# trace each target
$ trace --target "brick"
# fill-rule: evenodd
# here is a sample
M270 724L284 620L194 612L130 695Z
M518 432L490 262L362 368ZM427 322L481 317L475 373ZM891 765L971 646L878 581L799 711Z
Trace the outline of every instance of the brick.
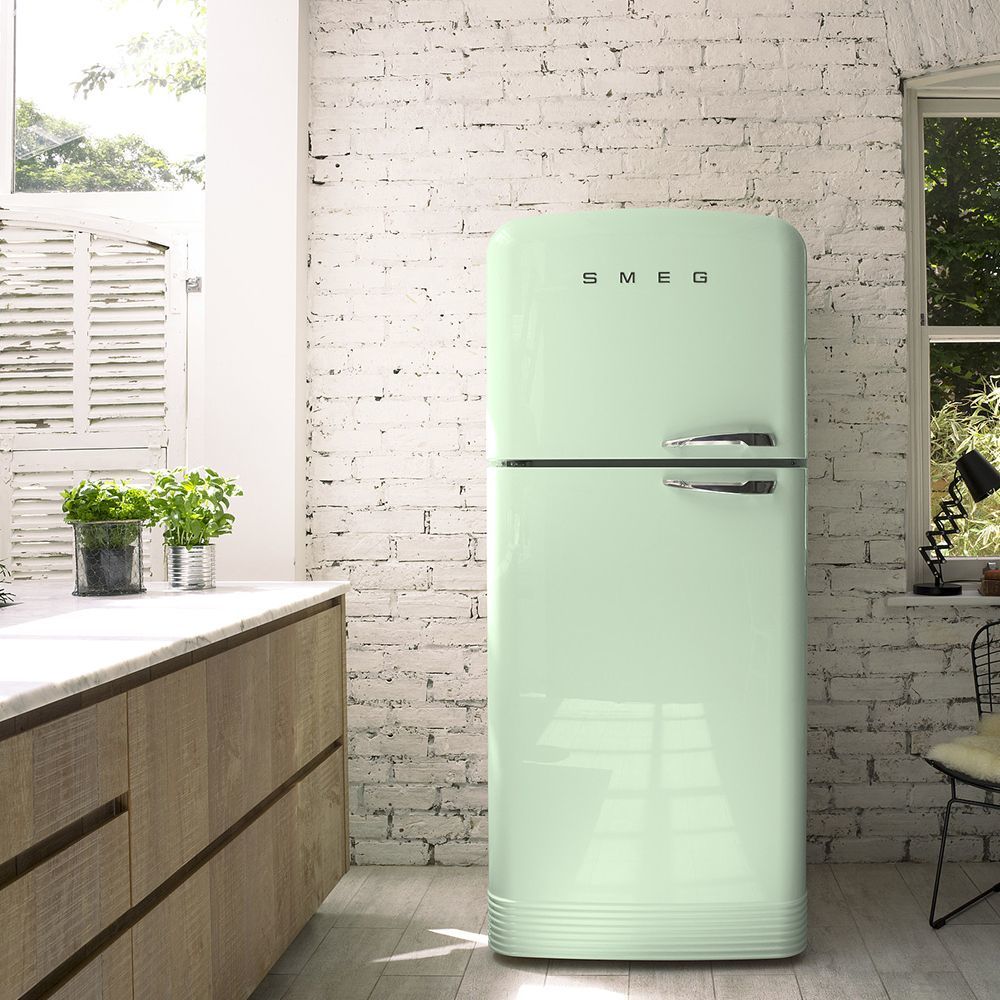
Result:
M462 843L451 842L438 845L434 848L434 859L436 864L446 865L465 866L485 865L487 861L487 846L483 843Z
M429 863L430 847L424 842L412 842L359 840L354 842L352 857L352 863L359 865L423 865Z
M391 835L397 840L419 840L431 843L440 843L463 834L465 825L460 816L451 816L435 815L424 812L407 812L394 815Z
M860 677L856 678L836 677L830 680L830 697L836 701L896 701L904 696L904 684L902 679L882 677Z

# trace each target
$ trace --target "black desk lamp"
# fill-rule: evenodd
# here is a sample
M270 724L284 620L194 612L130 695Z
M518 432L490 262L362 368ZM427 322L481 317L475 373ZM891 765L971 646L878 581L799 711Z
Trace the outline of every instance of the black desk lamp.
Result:
M960 594L962 589L960 584L943 582L942 569L945 551L951 547L950 536L960 530L959 522L969 516L963 504L959 490L959 479L964 482L973 500L978 503L1000 489L1000 473L976 450L971 450L958 459L956 465L956 474L948 488L949 497L942 500L938 514L934 517L934 528L925 533L929 544L920 547L921 555L933 574L934 584L916 584L913 589L915 594L938 596L954 596Z

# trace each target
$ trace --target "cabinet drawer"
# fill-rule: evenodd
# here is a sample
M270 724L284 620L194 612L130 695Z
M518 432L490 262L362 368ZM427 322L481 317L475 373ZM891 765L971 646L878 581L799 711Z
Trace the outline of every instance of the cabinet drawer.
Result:
M132 896L137 903L208 844L208 751L206 667L204 661L151 682L128 692L130 793Z
M50 996L47 1000L133 1000L132 955L131 932L129 931L117 939L100 954L89 962Z
M0 786L4 791L4 800L0 815L0 865L28 848L125 792L128 784L126 756L127 737L125 696L121 695L0 741Z
M128 816L122 814L26 873L0 890L0 1000L14 1000L125 912L130 907L128 855Z
M289 741L281 750L291 758L280 757L284 780L344 734L344 604L340 604L269 635L271 663L276 693L276 705L290 720L290 734L282 728L282 739Z
M209 868L204 865L132 928L132 957L135 997L145 1000L212 1000L211 968L212 940Z

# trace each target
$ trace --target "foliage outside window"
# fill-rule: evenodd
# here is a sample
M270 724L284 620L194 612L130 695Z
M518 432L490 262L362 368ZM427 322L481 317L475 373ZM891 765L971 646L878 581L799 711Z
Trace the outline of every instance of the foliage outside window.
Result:
M4 583L9 577L9 572L3 562L0 562L0 609L13 603L14 599L14 595L4 587Z
M84 191L165 191L203 184L206 1L202 0L19 0L16 35L14 190L21 192Z
M931 513L936 510L955 472L955 460L971 448L978 449L989 460L1000 467L1000 331L981 328L1000 328L1000 117L925 117L924 122L924 172L926 275L926 318L930 340L931 455ZM953 537L952 555L982 558L1000 553L1000 504L994 496L975 506L962 531ZM953 328L944 335L935 335L935 328Z

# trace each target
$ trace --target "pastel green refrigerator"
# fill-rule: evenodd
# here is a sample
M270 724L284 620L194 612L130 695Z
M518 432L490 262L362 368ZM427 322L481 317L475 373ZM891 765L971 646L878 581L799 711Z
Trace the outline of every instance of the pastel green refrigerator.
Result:
M751 959L794 955L805 947L805 254L798 232L776 218L726 212L632 209L546 215L512 221L493 235L488 252L488 408L489 942L496 952L524 956L607 959Z

